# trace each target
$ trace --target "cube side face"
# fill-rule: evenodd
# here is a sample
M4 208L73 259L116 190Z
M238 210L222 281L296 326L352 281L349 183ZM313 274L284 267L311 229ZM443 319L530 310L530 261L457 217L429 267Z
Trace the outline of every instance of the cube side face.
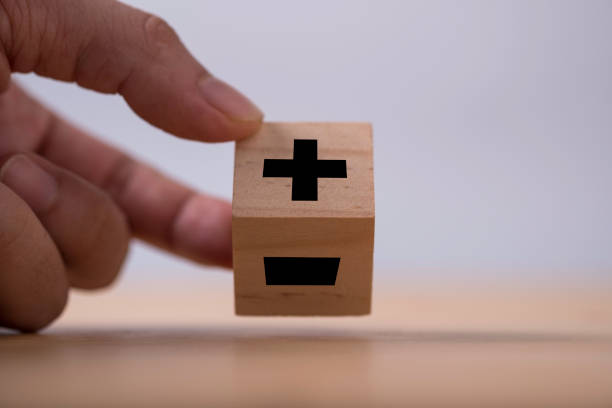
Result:
M237 315L362 315L370 313L371 305L374 218L267 218L233 217L235 305ZM310 274L318 271L297 271L293 269L280 270L280 273L297 280L297 284L267 284L265 258L321 258L330 259L339 258L334 284L320 285L299 284L300 279L308 279ZM290 276L297 273L303 276Z
M364 123L266 123L256 135L236 143L233 203L233 215L241 217L374 217L372 141L371 125ZM317 159L325 161L341 159L346 161L346 178L324 177L318 178L317 185L318 197L316 201L292 201L292 188L295 181L288 177L263 177L264 160L268 159L289 161L294 157L294 140L317 140Z

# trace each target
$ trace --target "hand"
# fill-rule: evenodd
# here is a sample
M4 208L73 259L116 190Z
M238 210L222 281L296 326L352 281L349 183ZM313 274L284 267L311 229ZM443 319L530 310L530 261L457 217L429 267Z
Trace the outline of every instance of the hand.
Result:
M161 19L112 0L0 0L0 130L0 326L34 332L52 322L64 309L69 287L92 289L109 285L117 275L125 256L131 235L202 263L231 267L231 207L227 202L194 192L87 134L46 109L11 82L11 72L31 72L60 80L74 82L85 88L105 93L119 93L138 115L155 126L182 138L213 142L242 139L258 130L263 114L247 99L228 85L212 76L186 50L172 29Z

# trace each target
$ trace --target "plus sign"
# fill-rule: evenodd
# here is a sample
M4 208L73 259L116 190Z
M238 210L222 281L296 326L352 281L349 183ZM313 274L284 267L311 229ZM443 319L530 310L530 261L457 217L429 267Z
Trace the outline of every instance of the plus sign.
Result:
M308 140L294 139L294 146L293 159L264 159L263 177L288 177L292 178L292 201L317 201L318 197L318 178L347 178L346 160L317 160L317 140Z

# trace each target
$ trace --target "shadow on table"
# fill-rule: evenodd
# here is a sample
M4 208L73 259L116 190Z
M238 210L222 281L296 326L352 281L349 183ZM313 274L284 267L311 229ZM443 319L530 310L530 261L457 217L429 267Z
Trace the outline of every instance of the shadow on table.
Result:
M240 342L244 341L255 342L277 341L296 342L363 342L390 343L394 342L411 343L505 343L578 342L612 342L612 336L554 332L489 331L483 330L385 330L367 329L363 330L334 328L284 328L276 326L267 326L239 328L233 327L215 326L198 328L139 328L133 329L119 328L63 329L44 331L38 334L22 334L8 330L0 329L0 345L16 341L23 343L53 343L60 344L83 343L136 345L159 344L169 344L184 345L202 343L229 342Z

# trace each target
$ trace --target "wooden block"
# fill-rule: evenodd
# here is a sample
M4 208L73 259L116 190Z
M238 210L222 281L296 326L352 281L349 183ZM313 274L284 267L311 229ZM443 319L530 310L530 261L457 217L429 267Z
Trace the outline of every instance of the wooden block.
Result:
M371 125L364 123L266 123L255 136L236 143L233 206L233 254L236 315L361 315L370 313L374 230L374 199Z

